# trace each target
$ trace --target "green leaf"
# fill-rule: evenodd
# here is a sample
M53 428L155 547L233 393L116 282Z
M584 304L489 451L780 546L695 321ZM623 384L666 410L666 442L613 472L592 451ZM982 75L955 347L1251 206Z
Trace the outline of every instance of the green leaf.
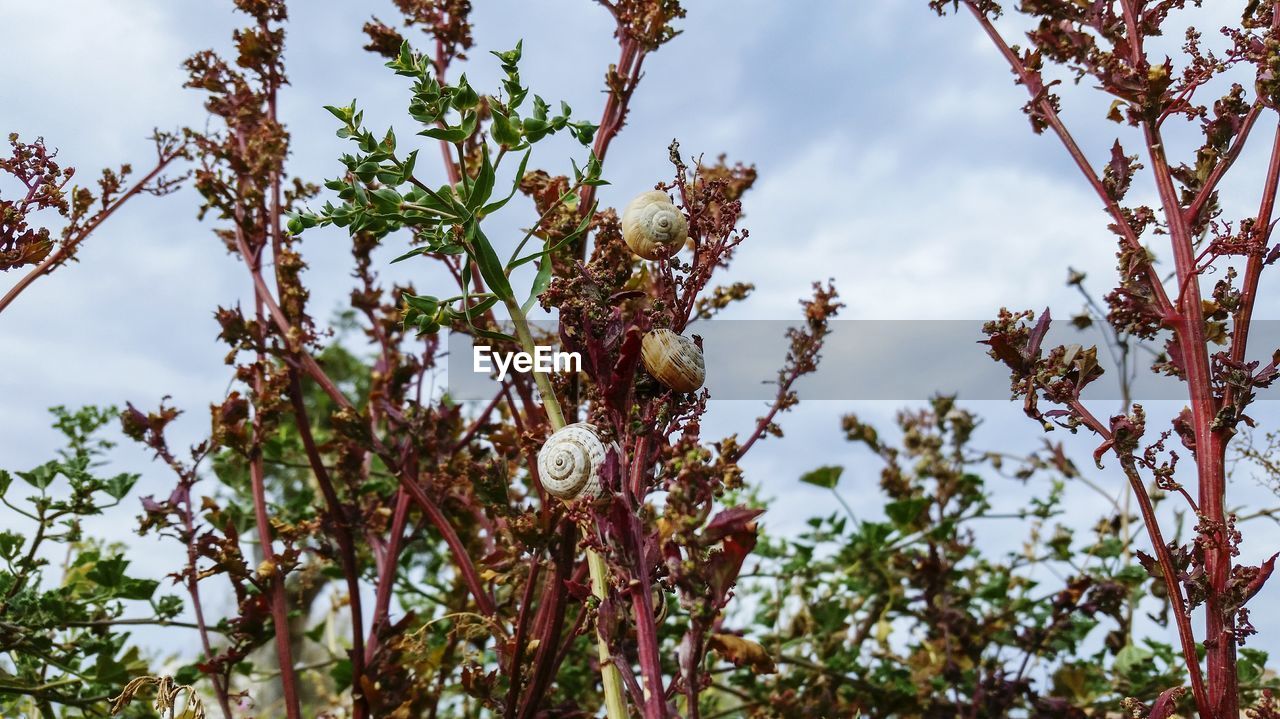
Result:
M475 336L492 340L510 342L514 343L518 342L516 337L500 332L486 330L473 327L472 330Z
M117 588L124 579L124 572L128 562L121 555L108 558L99 559L86 574L87 578L106 588Z
M414 166L415 168L418 152L418 150L411 151L400 169L403 181L409 181L413 174Z
M459 79L456 85L456 91L452 100L452 104L454 108L460 111L475 108L479 102L479 96L470 85L464 73Z
M1239 680L1242 684L1254 684L1264 675L1268 658L1268 653L1264 651L1245 647L1240 647L1239 652L1238 672Z
M1128 674L1144 662L1150 660L1153 656L1152 652L1146 649L1132 644L1128 644L1119 651L1116 655L1114 668L1117 673L1123 676Z
M404 76L416 76L418 73L416 58L408 41L406 39L402 44L398 56L386 64L386 66L396 71L396 74Z
M482 165L471 187L469 196L466 205L467 209L473 212L487 202L492 193L495 183L495 171L490 161L487 149L482 152Z
M459 143L465 140L469 136L463 127L447 127L432 127L421 131L417 134L451 143Z
M485 313L498 302L497 296L490 296L475 304L465 309L464 312L468 318L474 318ZM473 295L472 297L479 297Z
M531 291L528 298L521 308L522 312L528 313L540 295L549 285L552 278L552 267L553 263L549 257L544 259L539 268L531 287Z
M522 54L522 40L520 40L512 51L490 51L491 54L498 58L504 66L514 65L520 61Z
M350 123L355 111L356 101L354 98L350 105L343 107L325 105L324 109L328 111L343 123Z
M533 117L523 119L522 124L523 132L530 142L537 142L547 135L551 129L550 124L545 120Z
M921 497L901 500L886 504L884 510L886 515L897 528L901 529L906 528L914 524L920 515L930 503L930 499Z
M139 479L141 475L133 474L121 474L106 480L103 484L103 490L115 500L120 501L129 492Z
M402 298L406 305L411 309L425 315L434 315L440 304L438 298L431 296L418 296L405 293Z
M526 167L531 155L531 150L527 150L524 155L517 170L510 193L504 198L484 206L478 213L481 217L489 215L505 206L518 191L521 182L525 174Z
M391 260L390 264L394 264L422 254L428 251L426 247L417 247Z
M197 664L187 664L179 668L174 674L174 681L181 685L192 685L199 680L201 673Z
M339 658L330 669L329 673L335 684L334 690L339 693L343 692L351 686L353 675L352 662L347 658Z
M513 299L513 292L502 265L488 239L480 228L478 223L474 222L469 224L467 233L471 246L473 257L480 270L482 276L491 291L504 300Z
M17 476L29 484L37 489L43 490L49 486L57 476L58 466L57 462L48 462L33 469L27 472L16 472Z
M595 214L595 209L598 203L593 203L591 210L584 215L582 220L574 230L552 245L540 251L512 261L509 265L510 270L540 258L549 256L561 248L580 237L590 225L591 221Z
M371 193L371 198L375 208L385 213L392 213L399 210L403 201L403 197L394 189L390 187L381 187Z
M15 558L20 550L25 544L25 537L15 532L7 530L0 532L0 558L7 560L11 560Z
M134 578L125 578L121 588L117 593L118 598L143 601L150 599L160 584L157 580Z
M824 466L808 472L800 477L800 481L806 483L828 489L834 489L837 485L843 471L843 466Z
M490 130L494 140L503 146L512 147L519 145L521 136L520 131L506 113L495 108L491 110L492 121Z

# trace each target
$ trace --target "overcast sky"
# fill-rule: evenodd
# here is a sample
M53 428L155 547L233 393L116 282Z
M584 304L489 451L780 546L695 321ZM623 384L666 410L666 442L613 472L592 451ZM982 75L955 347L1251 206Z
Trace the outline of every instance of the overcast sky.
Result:
M1034 136L1019 109L1026 97L969 17L935 18L922 0L812 1L710 0L692 3L681 36L647 59L628 125L610 149L600 201L615 206L670 175L666 146L677 137L686 154L719 154L757 165L761 178L744 203L750 236L727 279L755 282L758 292L727 316L742 319L794 318L811 282L833 277L847 306L844 317L863 319L985 319L1002 306L1054 309L1060 318L1079 310L1079 298L1063 284L1068 265L1087 271L1099 291L1112 277L1114 242L1097 204L1054 139ZM179 440L194 441L208 428L207 405L224 397L230 377L211 311L252 297L246 273L196 217L197 197L188 189L170 198L135 200L90 240L77 264L39 282L0 318L0 466L19 470L47 459L57 444L44 408L91 403L153 407L164 394L190 413L176 426ZM102 165L148 162L150 128L204 125L200 95L182 89L181 61L197 49L227 47L230 30L242 22L225 2L186 0L0 0L0 130L44 139L88 181ZM336 175L342 145L323 106L359 98L370 126L407 128L406 85L362 49L361 25L372 12L389 21L397 16L390 4L310 0L292 4L287 59L292 83L283 94L282 114L293 134L292 173L314 181ZM583 119L599 117L603 70L617 55L608 14L589 0L475 0L475 54L463 69L483 92L499 72L486 51L524 42L523 78L542 97L566 100ZM793 531L826 496L794 479L819 464L847 464L845 492L875 516L876 464L840 439L839 416L850 411L887 421L900 402L811 402L786 419L787 439L766 441L748 462L749 477L776 500L766 521L774 531ZM349 290L348 245L340 234L320 231L303 239L314 313L323 318L338 308ZM1039 433L1014 404L982 401L987 447L1033 448ZM1079 139L1099 163L1120 128L1101 120L1107 102L1068 90L1068 119L1082 126ZM1254 208L1263 159L1248 152L1225 187L1230 210ZM760 403L713 403L707 436L748 431ZM113 466L144 472L141 493L161 492L171 478L136 448L122 443ZM553 142L532 163L554 173L567 172L571 143ZM133 552L151 575L180 560L175 551L148 545ZM1262 647L1280 647L1280 620L1258 612ZM1228 22L1238 3L1221 2L1200 13L1207 29ZM1244 556L1256 562L1276 532L1256 525ZM1073 515L1087 521L1097 510L1096 497L1073 490ZM136 504L96 524L122 538ZM1275 319L1275 286L1264 283L1259 315ZM1245 478L1236 496L1255 502L1272 497ZM1027 495L1021 488L996 484L1000 501L1014 504ZM1120 491L1117 472L1098 473L1099 484ZM1079 441L1078 462L1087 467L1089 441ZM1151 413L1162 418L1181 406L1160 404ZM967 342L956 353L981 351Z

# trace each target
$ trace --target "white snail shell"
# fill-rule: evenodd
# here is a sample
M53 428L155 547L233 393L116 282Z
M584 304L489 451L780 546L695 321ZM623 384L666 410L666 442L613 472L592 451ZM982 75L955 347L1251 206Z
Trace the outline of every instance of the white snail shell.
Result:
M539 478L545 490L551 495L563 500L598 497L602 492L600 469L605 459L608 448L593 424L581 422L568 425L553 433L545 442L538 454L538 466Z
M641 349L641 358L644 366L651 375L665 386L677 392L694 392L703 385L705 378L705 364L703 354L693 341L668 329L659 329L648 332L642 340Z
M655 190L642 193L633 199L624 210L622 218L622 234L626 243L633 252L643 258L653 260L670 258L684 246L688 236L687 222L683 213L673 205L665 192Z

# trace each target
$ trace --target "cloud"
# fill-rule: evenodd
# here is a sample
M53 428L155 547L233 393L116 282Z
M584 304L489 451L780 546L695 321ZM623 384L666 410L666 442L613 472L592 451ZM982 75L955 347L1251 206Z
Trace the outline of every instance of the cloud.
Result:
M1041 306L1075 301L1063 287L1067 264L1102 269L1110 264L1105 218L1093 198L1074 183L1035 168L997 161L984 166L921 158L908 146L864 146L834 134L813 142L790 163L766 175L744 203L751 236L739 252L734 275L757 282L759 289L741 315L785 318L795 314L795 297L806 294L809 281L834 277L849 306L846 318L976 319L988 317L1002 304Z

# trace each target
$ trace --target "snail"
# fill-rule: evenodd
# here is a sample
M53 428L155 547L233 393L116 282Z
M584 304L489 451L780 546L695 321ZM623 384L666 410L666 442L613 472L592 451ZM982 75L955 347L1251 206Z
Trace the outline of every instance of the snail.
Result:
M662 384L677 392L693 392L701 387L705 379L705 364L702 352L693 341L668 329L658 329L650 332L644 336L641 346L641 359L646 370Z
M537 462L540 482L549 494L565 501L582 498L593 498L599 496L603 491L599 473L606 456L607 448L594 425L584 422L564 426L552 434L540 449Z
M622 234L626 243L634 253L645 259L654 260L671 258L683 247L688 236L687 222L683 213L673 205L665 192L655 190L642 193L633 199L624 210L622 218Z
M651 589L652 603L652 610L655 624L660 625L664 622L668 614L668 598L666 593L661 586L656 585Z

